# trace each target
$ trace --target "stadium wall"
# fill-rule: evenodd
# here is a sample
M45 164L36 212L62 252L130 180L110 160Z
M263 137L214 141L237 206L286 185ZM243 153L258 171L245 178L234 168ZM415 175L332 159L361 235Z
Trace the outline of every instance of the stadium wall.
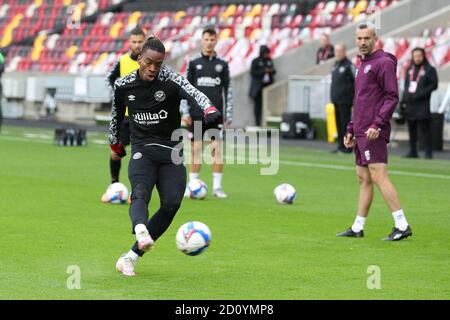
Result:
M418 21L423 17L444 10L444 13L439 17L443 20L436 20L440 27L448 14L446 10L450 7L447 0L442 0L424 1L418 0L404 0L395 5L387 8L381 12L380 17L381 28L378 33L381 37L394 34L397 30L405 32L403 28L412 22ZM282 85L273 85L266 88L264 94L279 96L279 90L286 91L287 81L290 75L297 75L318 74L325 75L329 73L330 68L332 61L320 66L316 66L315 61L315 56L316 52L319 47L319 40L312 41L293 51L274 60L277 71L276 81L283 81ZM354 33L358 22L355 22L339 29L330 34L330 39L331 43L336 43L341 42L346 44L350 54L356 54L354 38ZM287 105L281 105L282 100L276 100L279 105L273 106L267 105L268 99L264 100L263 110L275 110L282 111L286 110ZM234 79L244 87L245 80L248 76L248 72L237 77ZM248 101L239 101L235 103L239 106L252 102ZM241 95L236 99L242 99ZM249 122L248 118L243 120Z

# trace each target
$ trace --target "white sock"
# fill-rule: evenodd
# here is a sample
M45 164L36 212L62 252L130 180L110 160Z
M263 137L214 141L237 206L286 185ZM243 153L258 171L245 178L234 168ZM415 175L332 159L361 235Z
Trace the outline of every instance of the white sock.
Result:
M351 228L354 232L359 232L364 229L365 221L366 223L366 218L361 216L357 215L355 220Z
M192 181L199 178L199 173L189 173L189 181Z
M213 190L221 189L222 187L222 173L217 173L213 172Z
M394 212L391 212L395 222L395 227L401 230L401 231L405 231L407 229L408 225L408 223L405 217L404 213L402 209L399 210Z
M139 256L138 254L131 250L124 256L127 258L129 258L136 262L138 260Z
M147 231L148 233L146 226L143 224L137 224L134 229L136 236L137 236L141 233L145 231Z

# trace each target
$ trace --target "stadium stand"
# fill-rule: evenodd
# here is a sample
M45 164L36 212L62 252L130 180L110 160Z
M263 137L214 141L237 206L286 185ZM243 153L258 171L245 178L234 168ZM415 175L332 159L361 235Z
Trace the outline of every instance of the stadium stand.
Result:
M405 75L405 72L408 67L411 60L411 53L414 48L419 47L425 48L429 62L436 67L445 67L450 61L450 27L440 27L433 31L426 28L421 34L416 37L400 37L402 38L389 37L383 42L380 40L377 45L380 48L396 56L398 63L398 70L397 74L399 79L403 79ZM357 67L360 63L357 56L354 56L352 61Z
M66 12L69 4L75 7L72 14L73 21L105 8L117 1L91 1L85 2L56 0L51 7L39 1L16 0L16 4L0 8L0 19L3 13L10 18L2 22L2 32L11 36L4 38L3 46L19 41L33 34L38 34L32 45L12 45L8 52L8 71L68 72L75 74L105 74L117 57L126 51L126 35L134 26L138 25L161 38L165 42L170 59L185 56L185 62L179 71L184 72L189 53L197 48L203 25L215 25L219 32L218 53L229 60L233 76L247 70L250 62L258 54L260 44L269 44L274 59L300 46L306 41L317 38L324 32L329 32L348 23L365 17L367 12L388 7L393 1L384 0L374 1L309 1L312 9L305 11L298 3L265 3L245 4L241 3L201 5L191 6L185 9L171 12L163 11L104 12L97 15L94 22L81 22L77 29L67 23L61 32L43 32L63 23L61 16ZM45 22L33 24L36 20Z

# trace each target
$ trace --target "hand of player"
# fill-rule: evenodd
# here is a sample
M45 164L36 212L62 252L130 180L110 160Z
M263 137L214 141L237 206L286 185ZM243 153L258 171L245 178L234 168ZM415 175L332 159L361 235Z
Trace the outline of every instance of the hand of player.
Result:
M192 118L189 116L184 116L182 117L182 121L187 127L188 125L188 127L192 125Z
M220 123L222 119L222 115L221 114L217 109L216 107L212 106L207 108L204 111L204 116L205 124L208 126Z
M365 133L369 141L375 140L379 137L380 131L379 129L373 128L369 128Z
M224 124L224 129L228 129L230 126L232 122L230 121L226 121Z
M351 133L347 133L344 137L344 146L349 149L353 147L354 145L354 138L352 134Z
M117 157L122 158L126 156L126 152L124 147L122 143L118 142L120 143L114 144L110 144L111 154L113 159Z

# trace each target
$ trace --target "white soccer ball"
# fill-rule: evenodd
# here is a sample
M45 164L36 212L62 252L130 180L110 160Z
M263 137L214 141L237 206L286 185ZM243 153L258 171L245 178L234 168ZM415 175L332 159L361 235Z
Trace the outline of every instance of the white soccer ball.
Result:
M187 188L189 192L189 197L192 199L203 199L206 197L208 190L207 186L202 180L198 179L193 179L195 180L192 180L188 183Z
M209 246L211 239L211 232L209 228L204 223L196 221L190 221L181 226L178 230L176 237L176 244L178 249L182 252L188 255L193 256L197 255L201 253Z
M294 201L296 197L296 192L295 188L291 185L286 183L283 183L275 188L274 193L276 199L279 203L284 204L292 204Z
M118 182L111 184L108 188L106 192L106 196L109 203L116 204L123 204L127 202L128 197L129 193L127 187L123 184L119 182Z

